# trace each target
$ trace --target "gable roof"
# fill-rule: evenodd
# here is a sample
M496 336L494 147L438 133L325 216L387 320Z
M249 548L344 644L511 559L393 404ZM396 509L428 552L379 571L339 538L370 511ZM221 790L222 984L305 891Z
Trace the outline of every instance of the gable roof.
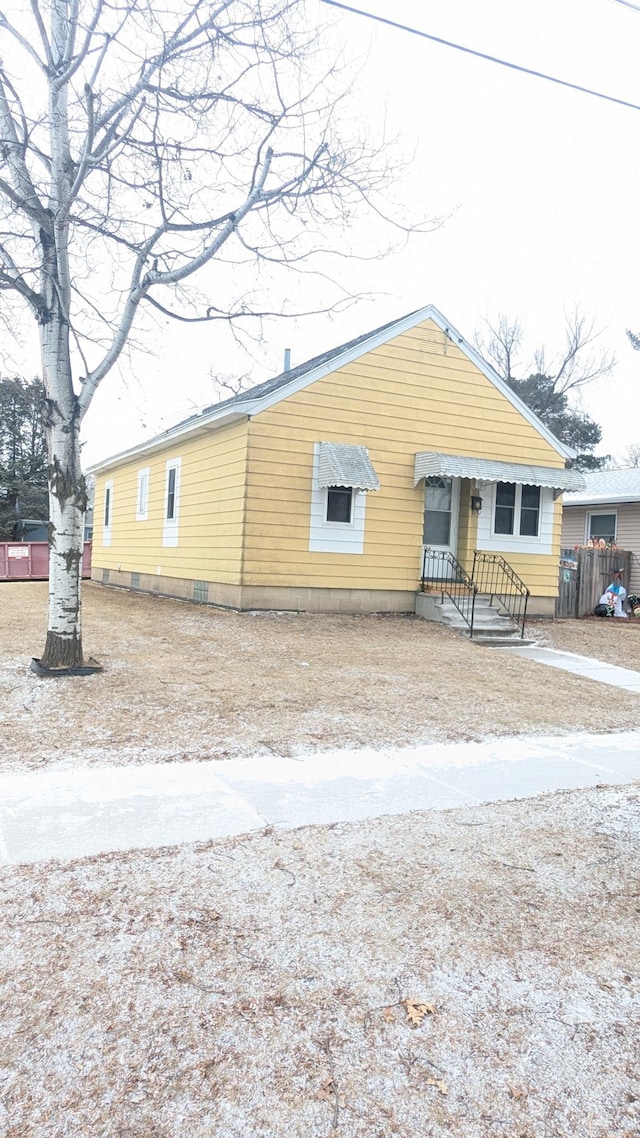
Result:
M574 506L592 504L621 503L640 502L640 468L626 468L626 469L585 473L586 490L566 494L564 501L565 506Z
M432 320L441 330L484 375L513 406L563 458L573 458L576 452L558 439L497 373L462 336L435 306L428 305L319 355L239 394L209 407L182 421L163 433L134 447L89 466L89 472L104 470L136 455L162 449L175 438L192 433L200 433L242 418L253 416L385 343L426 320Z

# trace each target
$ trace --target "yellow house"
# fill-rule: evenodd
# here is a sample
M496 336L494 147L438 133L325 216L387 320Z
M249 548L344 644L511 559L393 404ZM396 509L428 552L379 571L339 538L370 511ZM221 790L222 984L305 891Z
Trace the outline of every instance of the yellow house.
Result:
M529 613L552 615L558 586L562 490L583 488L582 475L565 467L573 452L559 441L434 307L429 305L189 418L163 434L93 466L96 484L92 577L99 582L240 609L413 612L422 577L455 580L459 571L473 572L475 550L493 564L503 564L529 590Z

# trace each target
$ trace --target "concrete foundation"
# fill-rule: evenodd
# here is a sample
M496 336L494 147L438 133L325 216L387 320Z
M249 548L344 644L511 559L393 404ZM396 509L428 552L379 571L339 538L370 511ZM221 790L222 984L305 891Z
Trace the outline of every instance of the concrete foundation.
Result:
M243 611L260 610L314 612L368 612L415 613L416 592L407 590L381 590L268 586L243 586L100 568L95 567L92 572L92 580L104 585L129 589L149 594L159 595Z

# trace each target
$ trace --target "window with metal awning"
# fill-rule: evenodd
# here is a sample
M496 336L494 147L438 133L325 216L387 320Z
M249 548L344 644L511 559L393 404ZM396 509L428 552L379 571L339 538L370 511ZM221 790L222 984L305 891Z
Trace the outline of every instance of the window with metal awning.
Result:
M310 526L309 549L312 553L362 554L364 550L365 518L368 492L380 489L380 481L371 461L368 450L365 446L325 441L314 444L310 510Z
M416 486L420 480L435 476L472 479L479 483L508 483L523 486L537 486L552 489L556 494L565 491L578 491L586 486L584 475L580 471L516 463L473 457L426 452L417 452L415 459L414 482Z
M329 442L319 442L319 468L318 481L321 488L341 487L363 491L376 491L380 489L380 481L371 462L367 448L363 446Z

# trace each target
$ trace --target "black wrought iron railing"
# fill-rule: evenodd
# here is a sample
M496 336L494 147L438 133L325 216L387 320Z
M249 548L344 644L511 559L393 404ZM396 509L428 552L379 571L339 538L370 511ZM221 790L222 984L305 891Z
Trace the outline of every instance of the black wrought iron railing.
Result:
M423 592L441 593L442 599L446 596L453 604L469 628L471 637L473 633L476 597L478 590L472 578L451 552L425 548L423 555L421 586Z
M528 602L530 591L508 563L501 555L475 551L471 577L478 593L489 596L491 605L496 601L499 608L513 619L524 638Z

